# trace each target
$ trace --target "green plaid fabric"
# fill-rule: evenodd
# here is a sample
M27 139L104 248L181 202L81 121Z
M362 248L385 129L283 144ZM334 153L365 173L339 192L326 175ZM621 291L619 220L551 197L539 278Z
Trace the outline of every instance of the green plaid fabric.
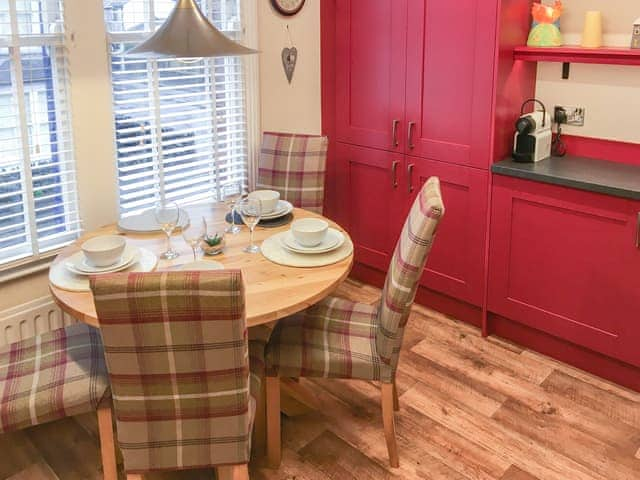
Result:
M305 377L354 378L370 380L390 379L391 369L380 360L376 352L377 307L333 297L329 297L298 315L280 321L274 331L267 347L266 360L269 375L285 377Z
M269 132L264 132L259 163L259 170L257 188L275 190L281 193L281 198L290 202L296 207L302 208L318 213L322 213L324 200L324 189L328 143L327 137Z
M99 332L85 324L79 323L0 348L0 433L17 430L44 423L96 410L102 399L109 396L109 382L104 360L102 343Z
M425 184L415 200L404 226L392 258L382 293L379 310L379 327L376 340L377 350L383 362L396 370L405 327L414 301L420 278L422 274L436 234L439 223L445 212L441 196L439 179L433 176Z
M243 280L240 271L227 270L218 272L170 272L115 274L91 278L91 284L104 342L107 364L112 385L119 444L123 453L126 472L141 473L150 471L213 467L220 465L248 463L250 455L250 441L255 405L249 390L250 377L258 389L264 362L250 375ZM260 349L253 346L252 357L261 360Z
M267 375L285 377L324 377L392 381L395 376L404 330L423 270L440 220L444 213L438 178L430 178L415 201L395 250L379 305L373 306L330 297L300 314L280 321L276 327L267 346L266 355Z

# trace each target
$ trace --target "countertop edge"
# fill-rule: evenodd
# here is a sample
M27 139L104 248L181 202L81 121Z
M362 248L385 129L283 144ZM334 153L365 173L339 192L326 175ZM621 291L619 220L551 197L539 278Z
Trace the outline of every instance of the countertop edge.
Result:
M535 181L587 191L634 200L640 200L640 185L637 190L607 183L599 183L566 175L559 173L543 172L531 170L533 164L524 163L519 164L508 159L495 163L491 167L492 173L526 180ZM603 166L614 162L602 160L584 159L590 162L602 162ZM623 168L628 169L630 165L624 164L619 164L624 166ZM549 159L552 160L562 161L562 159ZM574 162L579 160L574 157ZM636 167L640 173L640 167ZM542 160L545 162L549 160Z

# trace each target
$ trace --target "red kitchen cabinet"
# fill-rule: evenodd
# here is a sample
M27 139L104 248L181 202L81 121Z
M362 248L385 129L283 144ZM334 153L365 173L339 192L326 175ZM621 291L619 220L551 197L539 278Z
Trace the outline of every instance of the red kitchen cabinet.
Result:
M388 150L402 151L404 147L403 125L404 121L407 0L340 0L335 3L335 61L336 135L337 141Z
M639 202L560 187L504 177L496 177L493 188L488 310L520 323L636 366L640 366L640 291Z
M430 289L477 306L483 305L484 275L488 198L488 172L476 169L408 156L407 161L407 184L412 186L411 202L429 177L436 176L440 179L441 189L446 211L438 232L438 237L430 254L421 284Z
M409 10L407 34L406 126L408 138L406 152L414 156L488 169L490 164L494 68L496 41L497 2L481 2L477 0L409 0Z
M339 203L344 209L343 225L349 233L354 243L356 261L380 270L387 271L404 218L403 214L406 197L400 187L403 182L404 160L401 154L340 143L337 143L335 155L340 179Z
M438 292L477 306L483 303L488 185L492 116L497 2L430 0L341 0L333 2L335 29L330 43L333 51L331 71L335 71L334 126L338 145L335 149L335 190L341 199L335 217L344 223L356 244L356 262L386 272L398 236L414 195L410 195L406 181L408 164L413 165L415 192L428 176L440 176L447 215L423 279L423 285ZM391 187L391 170L394 162L398 169L396 189ZM383 206L378 199L393 198L393 205L385 200Z

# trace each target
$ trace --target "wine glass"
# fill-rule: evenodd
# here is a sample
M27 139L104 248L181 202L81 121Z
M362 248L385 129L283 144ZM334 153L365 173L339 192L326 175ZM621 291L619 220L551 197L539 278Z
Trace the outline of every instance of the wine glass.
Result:
M243 221L248 227L250 231L250 244L243 250L248 253L256 253L260 252L260 246L254 245L253 236L254 230L261 218L262 212L262 206L260 200L255 198L247 197L241 199L237 207L241 215Z
M168 202L162 201L155 204L154 213L156 220L167 237L167 250L161 254L161 258L169 260L177 258L180 254L172 248L171 241L171 235L179 223L180 211L178 204L174 202Z
M202 222L195 222L187 226L182 228L182 236L185 241L192 249L194 262L197 261L197 256L196 252L198 247L200 243L203 239L205 235L206 231L206 223L203 217Z
M226 233L230 233L234 235L240 233L241 229L240 226L236 225L235 218L236 207L238 202L242 197L242 186L238 183L236 184L230 184L222 187L222 198L229 210L231 217L231 222L225 231Z

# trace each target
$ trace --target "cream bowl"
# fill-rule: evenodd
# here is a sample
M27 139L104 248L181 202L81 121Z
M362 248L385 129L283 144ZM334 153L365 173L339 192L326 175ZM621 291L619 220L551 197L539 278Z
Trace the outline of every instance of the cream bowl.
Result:
M262 210L262 214L269 214L273 212L276 208L280 199L280 193L276 191L272 190L257 190L249 194L249 198L258 200L261 202Z
M96 267L106 267L114 264L121 260L126 244L126 240L123 236L113 235L106 235L92 238L83 243L81 248L89 264Z
M322 243L327 234L329 226L328 222L320 219L312 218L307 218L295 221L291 224L291 231L296 241L301 245L305 247L314 247Z

